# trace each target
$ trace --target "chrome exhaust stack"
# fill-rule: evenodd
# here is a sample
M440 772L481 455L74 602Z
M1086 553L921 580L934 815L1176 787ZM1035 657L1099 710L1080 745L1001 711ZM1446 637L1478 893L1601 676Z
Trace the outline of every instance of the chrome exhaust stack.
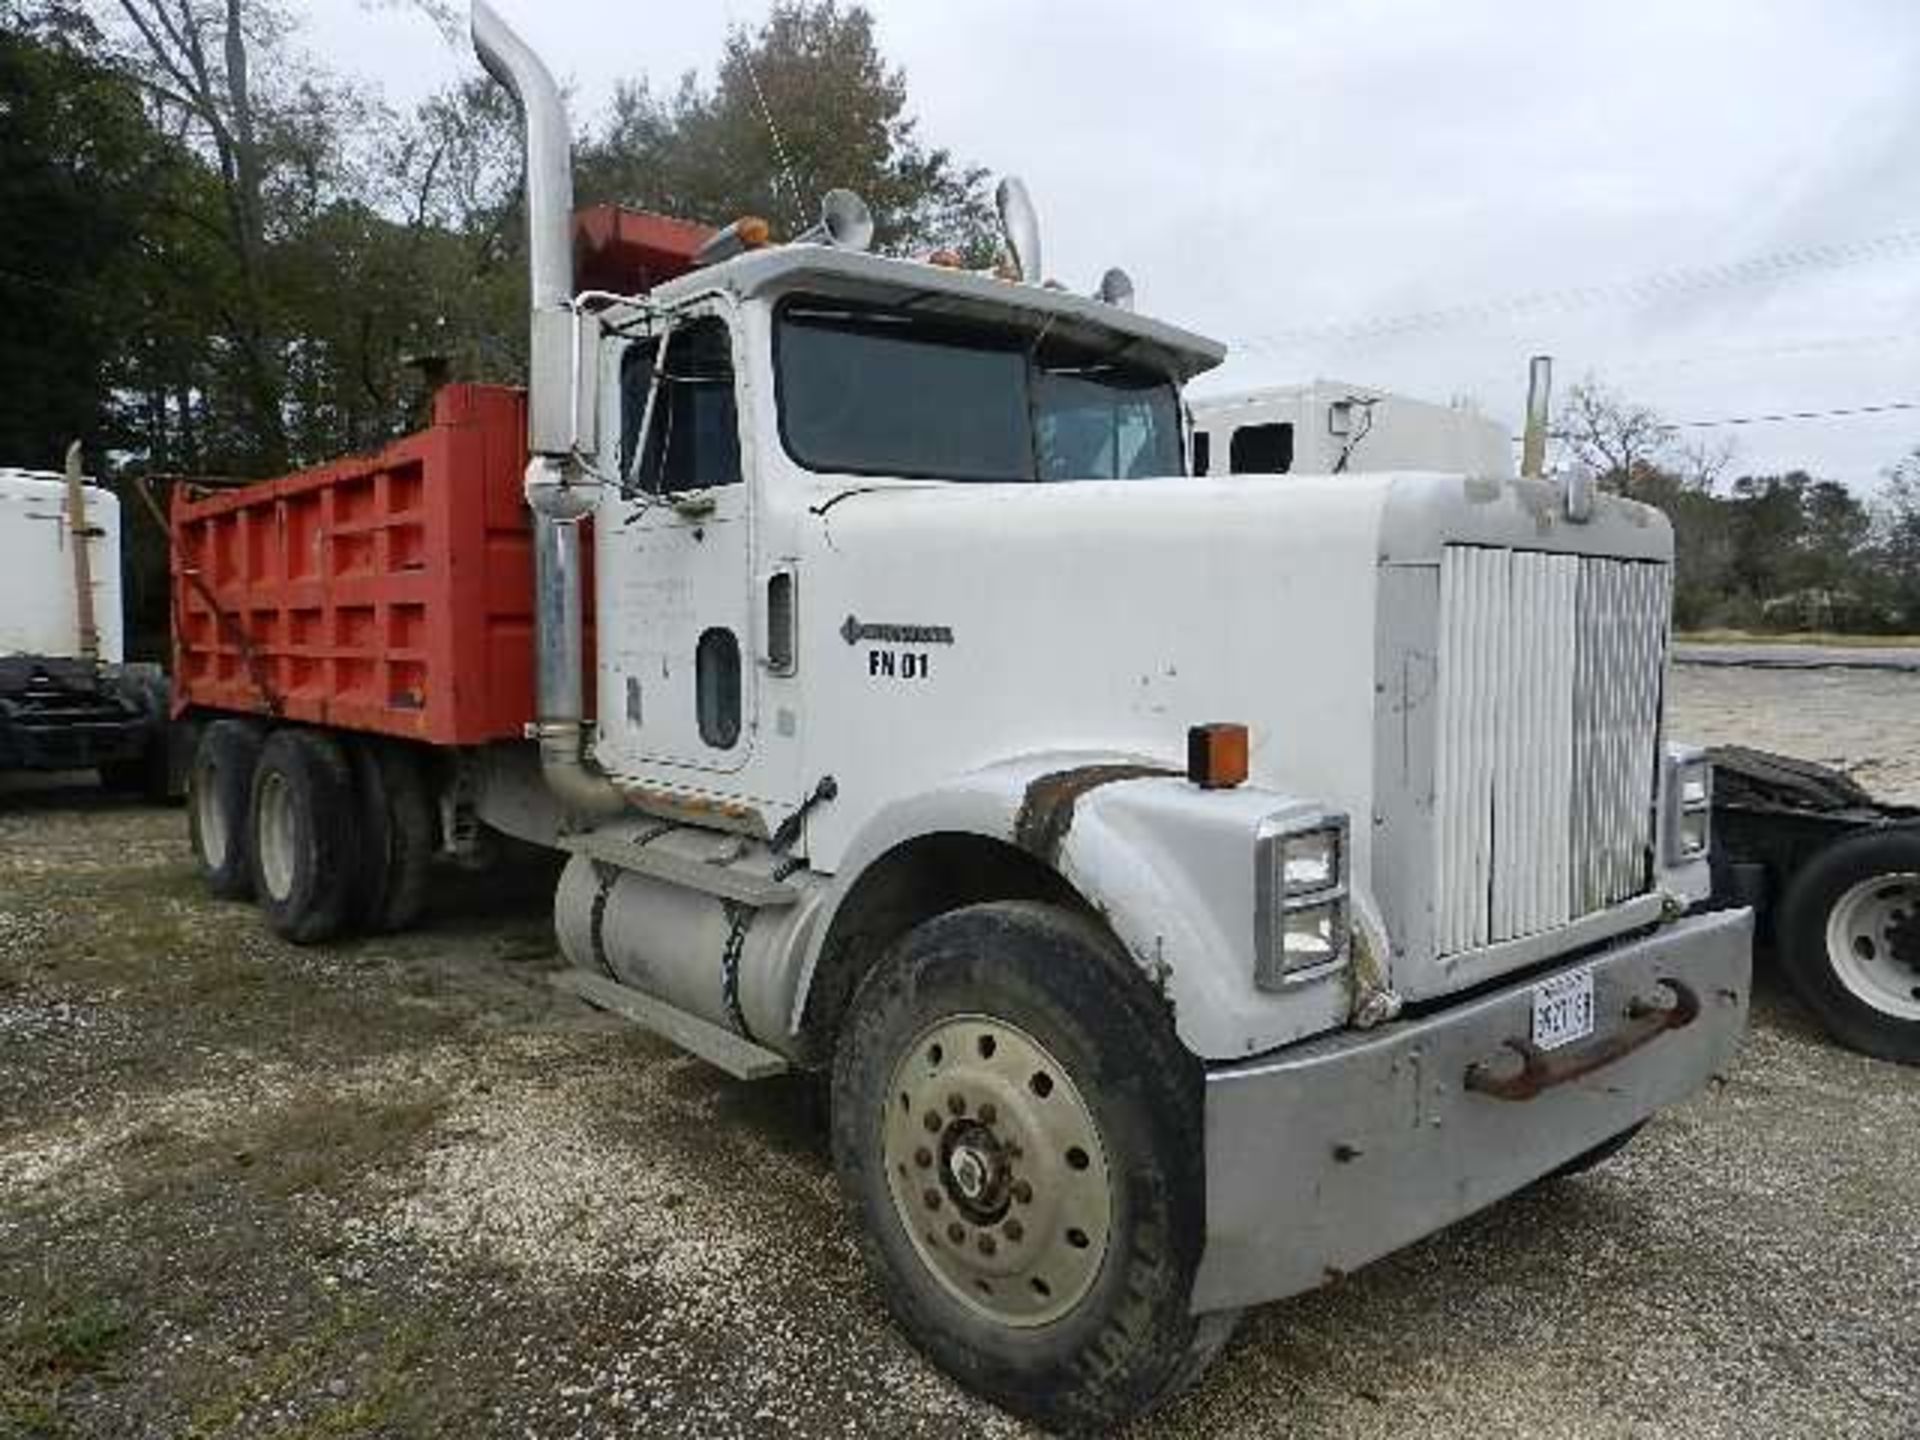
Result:
M618 790L592 765L585 752L583 688L584 630L579 522L594 509L595 486L577 459L580 357L574 310L571 220L573 201L569 121L559 88L541 59L485 0L472 0L471 33L475 53L490 75L516 98L522 113L531 294L531 340L529 360L529 453L524 492L533 516L535 576L536 719L529 733L538 742L545 783L570 814L588 817L616 814L626 808Z
M1002 178L996 189L996 206L1017 280L1037 284L1043 280L1040 227L1037 212L1023 181L1019 177L1010 175Z

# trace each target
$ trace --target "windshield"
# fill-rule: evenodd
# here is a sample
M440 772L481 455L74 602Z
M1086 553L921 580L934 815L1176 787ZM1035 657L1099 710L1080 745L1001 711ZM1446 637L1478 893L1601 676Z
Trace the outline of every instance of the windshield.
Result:
M1178 398L1167 375L1078 346L1028 337L1005 329L829 300L792 300L779 313L776 350L781 427L787 450L809 470L987 482L1057 481L1178 476L1181 472Z

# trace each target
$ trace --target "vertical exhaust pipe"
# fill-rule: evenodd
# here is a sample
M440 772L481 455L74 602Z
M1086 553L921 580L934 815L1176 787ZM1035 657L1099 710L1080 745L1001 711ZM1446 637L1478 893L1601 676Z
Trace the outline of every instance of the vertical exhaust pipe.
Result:
M996 189L996 206L1017 279L1037 285L1042 279L1041 235L1038 215L1025 184L1019 177L1010 175L1001 180Z
M68 447L65 457L65 478L68 526L72 563L78 655L89 663L97 662L100 654L100 637L97 621L92 573L90 542L93 532L87 516L85 484L82 465L82 444L76 439Z
M1530 362L1525 425L1523 434L1521 472L1522 478L1542 479L1545 471L1545 449L1550 413L1552 370L1551 356L1533 356Z
M570 814L587 818L618 813L625 807L621 795L585 756L583 687L584 641L580 523L592 510L593 496L574 455L574 374L576 354L572 308L574 285L571 249L572 182L569 122L559 88L544 63L484 0L472 0L471 33L475 53L490 76L516 98L522 114L531 299L531 338L529 368L529 460L524 489L532 513L535 572L536 721L533 728L546 783Z

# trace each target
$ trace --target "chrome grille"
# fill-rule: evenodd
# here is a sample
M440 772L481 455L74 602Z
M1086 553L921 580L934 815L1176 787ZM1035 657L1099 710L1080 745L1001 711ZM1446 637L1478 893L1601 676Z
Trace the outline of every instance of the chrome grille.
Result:
M1659 564L1451 545L1441 566L1440 711L1436 781L1438 951L1445 956L1554 928L1638 894L1648 885L1659 708L1668 601L1668 569Z

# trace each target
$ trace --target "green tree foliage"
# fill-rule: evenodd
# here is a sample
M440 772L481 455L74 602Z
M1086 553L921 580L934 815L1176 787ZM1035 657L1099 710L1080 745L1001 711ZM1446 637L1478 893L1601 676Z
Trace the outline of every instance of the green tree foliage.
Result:
M419 424L433 383L446 378L518 382L525 372L526 286L518 118L509 96L477 72L404 116L302 57L296 0L0 0L0 284L0 463L54 465L71 437L124 473L254 477L372 447ZM919 139L901 72L883 60L868 12L826 0L784 0L757 31L732 34L710 87L689 75L666 103L635 79L582 146L577 181L582 200L614 199L718 223L754 211L790 232L834 185L857 189L874 208L882 245L953 244L988 253L984 175ZM166 631L164 553L138 523L129 529L133 623L151 651ZM424 10L464 56L464 4L446 0L362 0Z
M91 55L99 36L75 11L54 8L32 16L0 7L0 161L0 341L0 462L55 467L69 440L78 437L94 449L116 438L111 387L127 327L128 282L138 276L146 237L179 174L178 156L150 126L135 93Z
M744 214L760 214L786 235L813 225L821 195L834 187L853 189L874 209L879 247L895 250L938 245L991 255L993 226L984 170L958 163L947 150L923 146L907 107L906 77L879 53L871 15L862 8L841 9L835 0L782 0L756 33L733 32L712 87L685 75L670 98L661 98L643 80L620 87L609 119L591 136L580 157L578 188L583 202L613 201L720 224Z

